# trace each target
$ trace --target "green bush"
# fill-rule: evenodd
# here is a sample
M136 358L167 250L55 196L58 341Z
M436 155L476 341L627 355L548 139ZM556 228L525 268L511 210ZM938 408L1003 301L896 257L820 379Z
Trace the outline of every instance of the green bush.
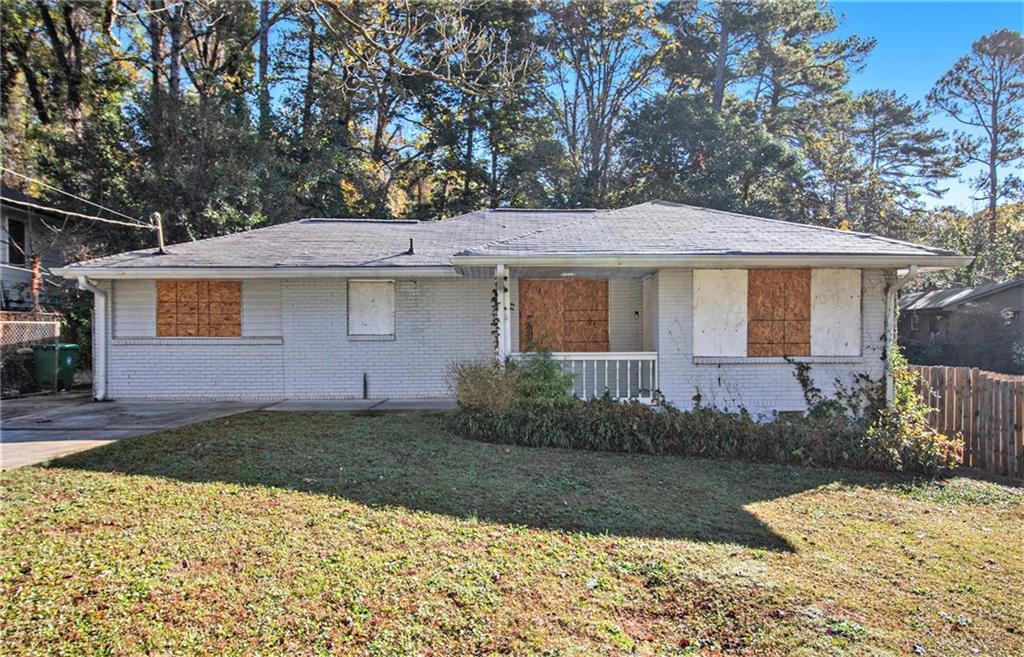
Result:
M553 358L550 352L542 351L530 355L520 362L510 362L507 369L516 379L516 389L519 400L528 405L533 405L545 408L567 408L573 404L572 388L573 376L562 371L561 364Z
M914 391L914 378L898 353L893 360L897 399L891 408L884 405L881 385L864 377L853 389L846 389L837 381L837 396L828 399L812 385L807 365L797 364L795 374L805 390L809 410L804 416L778 415L765 422L758 422L745 411L732 412L702 405L698 395L693 410L683 411L668 403L655 408L638 402L620 402L607 397L584 401L571 397L571 378L567 378L550 355L541 355L505 369L491 364L484 378L474 368L460 368L466 377L465 389L484 389L488 394L459 395L459 409L454 418L457 432L478 440L538 447L559 447L611 451L745 459L771 462L827 465L909 472L930 475L958 465L960 443L931 429L925 421L927 408Z
M917 374L910 371L906 361L901 354L895 353L892 360L895 399L891 407L881 408L865 430L864 443L867 454L865 466L880 469L930 474L955 467L960 461L963 445L961 436L948 437L932 428L926 420L930 408L916 392Z

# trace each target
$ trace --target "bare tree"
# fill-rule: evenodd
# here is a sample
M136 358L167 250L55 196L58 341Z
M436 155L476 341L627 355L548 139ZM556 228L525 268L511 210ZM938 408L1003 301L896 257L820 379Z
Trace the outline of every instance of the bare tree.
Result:
M549 69L557 93L548 95L573 166L577 170L581 188L574 194L576 202L585 205L600 205L606 202L610 170L612 165L617 134L628 103L651 82L671 44L664 36L652 6L639 0L627 2L574 3L558 1L544 5L549 17L546 35L550 54Z
M507 41L500 31L472 24L467 11L482 3L422 2L414 0L396 0L352 3L335 0L312 0L311 6L328 32L347 35L350 42L345 51L361 66L376 68L387 65L404 75L419 76L449 85L462 93L483 96L500 94L513 88L532 64L530 57L514 59L509 56Z

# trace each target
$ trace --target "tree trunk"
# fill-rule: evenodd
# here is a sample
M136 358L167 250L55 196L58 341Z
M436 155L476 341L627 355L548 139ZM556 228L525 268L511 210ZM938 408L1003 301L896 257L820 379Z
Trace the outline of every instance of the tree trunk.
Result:
M181 89L181 76L180 72L182 52L181 31L184 8L183 3L174 7L171 14L170 31L169 93L172 103L176 103L180 99Z
M270 0L261 0L260 4L259 31L259 56L258 65L259 81L258 96L259 130L261 136L266 137L270 131L270 93L268 77L269 63L269 18Z
M468 204L470 199L474 143L474 135L475 131L473 122L474 120L473 108L471 104L467 111L466 118L467 129L466 138L466 147L463 166L463 201L464 205Z
M33 309L36 313L41 311L41 292L42 286L41 263L41 256L34 253L31 257L31 293L33 301Z
M67 71L67 101L69 121L74 131L79 132L82 115L82 102L81 91L84 78L82 68L82 42L74 21L75 6L71 4L64 4L63 9L63 17L69 45L71 58L68 62L69 67Z
M998 223L997 207L998 195L998 181L997 160L1000 146L999 142L1000 128L997 102L993 102L991 106L991 117L992 134L988 160L989 176L988 223L988 242L990 246L996 242Z
M729 9L727 3L723 2L719 4L719 19L720 25L719 40L716 57L714 78L712 89L712 107L715 114L720 113L723 102L726 83L726 69L731 25L730 24Z
M163 60L163 45L164 27L162 15L163 0L151 0L150 7L151 12L149 16L148 25L150 40L150 56L152 64L151 79L151 98L153 105L153 114L158 120L161 115L162 78Z
M12 40L11 47L14 52L17 63L23 74L29 91L32 103L41 124L46 125L50 124L50 116L35 73L30 66L25 46L19 42Z
M487 102L489 103L488 124L488 146L490 153L490 165L488 185L488 193L489 207L493 209L498 207L498 187L497 180L498 158L498 152L496 120L493 97Z
M78 124L81 117L81 104L80 87L81 81L80 60L74 65L68 57L68 47L64 42L59 33L48 5L41 0L37 0L36 4L47 35L51 43L54 55L57 61L58 78L62 84L65 95L64 102L64 112L72 128L77 132ZM72 47L76 46L77 36L74 32L75 28L72 18L73 7L67 5L63 7L65 28L69 33Z
M150 90L152 109L150 116L149 135L153 152L153 158L157 172L162 173L165 167L165 163L163 159L165 128L163 105L162 75L164 62L163 41L164 33L163 0L151 0L147 29L150 37L150 56L152 65Z
M315 40L316 34L316 24L310 17L307 43L306 64L306 75L305 86L303 91L302 126L302 138L304 142L307 138L311 127L314 90L314 78L313 69L315 62L316 44Z

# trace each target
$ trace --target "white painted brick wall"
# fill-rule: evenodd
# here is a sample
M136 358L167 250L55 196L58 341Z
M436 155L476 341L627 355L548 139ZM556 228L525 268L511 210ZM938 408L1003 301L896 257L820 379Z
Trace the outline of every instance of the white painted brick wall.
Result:
M352 398L362 396L362 373L368 373L370 397L413 398L448 396L447 371L453 362L490 358L491 350L491 279L443 279L397 280L395 339L369 340L347 336L345 279L261 281L243 292L263 319L243 320L246 336L239 339L158 340L143 336L132 338L120 335L108 345L108 390L113 399L213 399ZM761 362L701 364L693 362L692 271L672 269L659 272L644 283L620 280L610 290L613 350L659 349L660 388L669 400L686 408L699 388L705 403L734 408L742 405L755 413L803 409L804 401L790 364ZM863 359L856 363L813 363L812 371L816 384L831 393L833 378L849 380L860 371L878 379L883 375L884 272L868 270L863 277ZM649 300L651 335L642 335L644 320L634 317L646 293ZM120 284L112 290L108 321L113 320L119 305ZM280 337L274 336L276 304L280 304Z
M224 340L217 343L186 340L160 344L153 341L130 340L116 341L110 348L108 380L108 395L115 399L283 399L283 364L281 344L266 344L262 341Z
M494 283L490 279L436 280L428 279L396 281L395 339L371 339L347 336L346 287L344 279L284 280L282 291L285 370L285 395L288 399L361 397L364 371L368 377L370 398L413 398L450 396L447 379L449 367L456 362L486 359L492 354L490 294Z
M692 398L699 390L704 404L733 409L744 407L756 414L766 414L772 411L805 410L806 406L801 389L793 374L794 368L789 363L756 361L725 363L693 363L692 302L693 278L691 270L661 270L657 280L659 360L660 388L668 400L684 408L692 406ZM814 383L828 395L836 391L833 381L838 378L850 385L859 372L880 380L884 373L885 272L872 270L864 272L862 287L862 358L855 362L811 363L811 373Z
M609 348L613 351L640 351L642 347L642 285L639 279L609 279Z
M447 371L454 362L490 357L490 280L401 280L396 282L396 333L394 339L378 340L347 336L346 279L261 281L252 289L244 288L245 300L252 308L243 318L244 336L240 339L184 339L158 340L151 337L119 338L110 343L109 392L114 399L215 399L348 398L361 397L363 372L367 373L371 397L415 398L448 396ZM279 337L258 337L272 331L276 321L266 313L278 303Z

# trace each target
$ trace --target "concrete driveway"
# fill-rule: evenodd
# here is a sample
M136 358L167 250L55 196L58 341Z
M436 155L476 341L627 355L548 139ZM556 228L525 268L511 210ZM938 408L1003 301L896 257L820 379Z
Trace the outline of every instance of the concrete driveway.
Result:
M0 471L44 461L110 443L117 440L266 407L268 403L220 402L93 402L88 393L66 393L0 401Z

